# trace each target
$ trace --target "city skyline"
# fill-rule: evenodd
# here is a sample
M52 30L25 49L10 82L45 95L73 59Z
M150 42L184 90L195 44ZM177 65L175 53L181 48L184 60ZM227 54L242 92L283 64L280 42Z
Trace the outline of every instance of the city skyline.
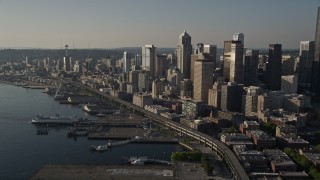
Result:
M1 0L0 5L0 19L2 26L0 37L0 48L48 48L57 49L62 48L67 43L72 48L106 48L129 47L140 47L146 44L153 44L158 47L166 47L177 48L177 36L186 30L192 38L192 44L194 45L200 42L207 44L215 44L218 48L222 48L224 41L232 39L232 35L239 32L244 33L247 48L268 48L268 44L279 43L283 45L283 49L298 49L301 41L315 40L315 31L317 10L320 5L320 0L311 0L307 3L298 0L268 1L257 2L252 0L234 1L214 1L204 0L199 2L193 1L154 1L150 3L145 0L132 1L126 0L117 1L113 0L107 1L76 1L76 5L74 1L47 1L31 0L27 1L15 0Z

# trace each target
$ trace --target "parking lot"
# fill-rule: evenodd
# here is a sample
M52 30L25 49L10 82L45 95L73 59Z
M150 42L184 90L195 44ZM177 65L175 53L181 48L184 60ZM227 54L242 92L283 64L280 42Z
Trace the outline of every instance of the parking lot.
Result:
M177 179L192 180L203 180L207 178L206 173L201 166L201 163L182 162L177 162L175 165L176 171L176 175Z

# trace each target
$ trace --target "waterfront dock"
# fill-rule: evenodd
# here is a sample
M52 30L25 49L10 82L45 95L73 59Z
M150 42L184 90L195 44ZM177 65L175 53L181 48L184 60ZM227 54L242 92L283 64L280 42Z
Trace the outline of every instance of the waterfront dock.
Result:
M94 131L90 132L88 136L88 139L93 140L93 139L98 140L104 140L108 139L119 140L131 139L137 136L144 136L144 134L145 130L141 128L133 128L119 127L113 128L115 127L100 127Z
M143 157L130 157L128 160L129 163L135 165L135 162L141 162L144 164L142 165L149 164L158 164L172 166L173 164L172 162L168 161L161 160L153 158ZM138 164L141 165L143 164Z
M109 140L108 143L99 145L91 145L90 150L98 150L96 149L100 146L106 146L109 150L109 148L113 148L116 147L121 146L132 143L133 144L175 144L179 143L177 139L164 138L152 139L145 139L135 138L133 139L129 139L121 141L111 142L113 141Z
M29 85L25 85L27 86L22 86L23 88L36 89L45 89L49 86L37 86Z
M40 169L30 180L47 179L53 179L57 180L72 179L82 180L91 179L107 179L128 180L126 179L135 180L150 180L148 179L157 180L170 180L174 179L174 169L172 166L150 165L139 166L131 165L46 165Z
M137 115L125 114L120 114L118 115L109 115L103 118L99 118L95 123L96 127L89 133L88 138L89 139L104 139L102 140L111 139L116 139L121 140L132 139L138 136L143 137L147 130L143 128L143 122L145 122L145 118L141 117Z

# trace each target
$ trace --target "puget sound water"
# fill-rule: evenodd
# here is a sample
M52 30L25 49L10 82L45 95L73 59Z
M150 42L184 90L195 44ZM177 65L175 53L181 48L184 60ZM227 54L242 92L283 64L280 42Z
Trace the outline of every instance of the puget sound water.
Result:
M122 157L135 156L143 156L166 160L170 160L171 153L175 151L181 151L181 148L175 144L132 144L116 147L102 153L89 151L90 145L106 144L106 141L98 140L89 140L85 137L79 137L76 139L67 137L67 127L63 126L55 127L50 127L48 135L37 135L37 130L40 127L30 123L32 119L38 114L49 115L53 115L57 113L61 115L77 115L79 118L89 116L76 106L59 104L52 96L42 93L42 90L26 89L24 88L0 83L0 179L28 179L34 175L44 164L118 164L125 161ZM89 119L95 118L90 116Z

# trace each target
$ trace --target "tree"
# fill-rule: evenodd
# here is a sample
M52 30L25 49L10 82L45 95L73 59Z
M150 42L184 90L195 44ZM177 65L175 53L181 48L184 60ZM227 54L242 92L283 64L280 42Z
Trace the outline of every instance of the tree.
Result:
M286 149L285 147L283 151L287 154L287 155L292 156L292 154L295 152L290 148L286 147Z
M275 135L276 129L276 125L272 124L274 123L268 122L266 123L262 123L261 128L262 130L267 132L268 134Z

